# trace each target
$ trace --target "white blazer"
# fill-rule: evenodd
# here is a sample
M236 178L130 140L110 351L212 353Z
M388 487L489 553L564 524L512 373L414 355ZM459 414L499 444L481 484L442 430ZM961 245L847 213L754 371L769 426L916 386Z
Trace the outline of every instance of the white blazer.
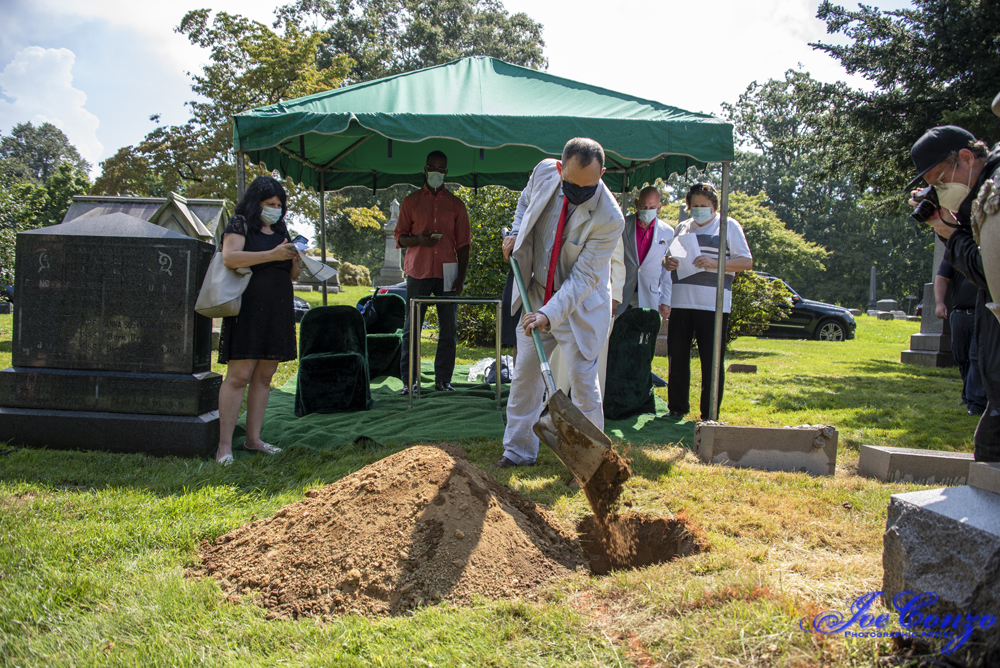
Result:
M555 293L547 305L532 304L535 311L543 313L549 320L549 330L568 322L578 346L586 359L596 359L609 334L611 319L611 292L610 267L612 255L624 229L624 217L612 193L601 180L595 196L577 207L565 224L564 235L554 279ZM512 230L517 236L512 255L519 263L529 296L543 291L547 277L531 274L536 253L544 253L544 240L534 238L534 225L562 184L554 159L546 159L537 165L519 199ZM512 315L520 305L521 300L519 294L512 301Z
M618 316L626 310L634 295L638 294L638 307L649 309L657 309L660 304L670 305L672 285L671 274L661 266L663 258L674 236L672 228L664 221L656 219L651 247L642 263L638 263L638 251L635 237L636 231L636 220L634 214L626 217L625 228L622 236L624 253L625 277Z

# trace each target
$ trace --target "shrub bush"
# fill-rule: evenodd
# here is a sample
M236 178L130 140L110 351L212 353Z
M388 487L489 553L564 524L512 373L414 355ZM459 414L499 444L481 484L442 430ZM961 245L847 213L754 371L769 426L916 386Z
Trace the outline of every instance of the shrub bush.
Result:
M729 321L729 330L726 334L726 346L740 336L754 336L764 331L770 322L788 315L792 305L791 294L782 282L763 278L753 271L744 271L736 274L732 292L732 309Z
M371 286L371 280L369 271L366 267L352 264L345 262L341 262L339 269L339 275L340 283L345 286Z
M513 225L514 212L520 193L500 186L486 186L479 189L476 195L474 189L463 187L454 192L466 204L469 214L472 243L469 266L463 292L465 296L499 297L502 293L510 266L502 257L502 229ZM492 306L459 306L457 333L460 340L471 345L487 346L495 343L496 309Z

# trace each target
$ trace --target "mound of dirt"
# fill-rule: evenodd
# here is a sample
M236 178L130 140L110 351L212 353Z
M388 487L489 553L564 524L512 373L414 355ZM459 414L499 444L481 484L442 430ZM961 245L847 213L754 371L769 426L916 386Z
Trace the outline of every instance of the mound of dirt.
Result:
M309 491L303 500L284 507L271 517L251 522L201 547L201 574L215 577L230 595L247 595L271 611L268 618L331 617L352 612L367 615L393 614L440 600L467 604L475 594L495 599L523 595L545 581L585 566L576 537L563 532L553 517L527 499L501 485L467 460L464 451L456 447L415 446L386 458L321 489Z

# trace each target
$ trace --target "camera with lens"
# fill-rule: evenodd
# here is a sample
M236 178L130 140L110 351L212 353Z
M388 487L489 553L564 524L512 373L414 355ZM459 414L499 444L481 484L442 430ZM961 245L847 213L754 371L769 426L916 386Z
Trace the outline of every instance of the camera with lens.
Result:
M913 198L919 203L909 217L919 224L924 224L938 213L940 207L936 192L933 186L927 186L916 193Z

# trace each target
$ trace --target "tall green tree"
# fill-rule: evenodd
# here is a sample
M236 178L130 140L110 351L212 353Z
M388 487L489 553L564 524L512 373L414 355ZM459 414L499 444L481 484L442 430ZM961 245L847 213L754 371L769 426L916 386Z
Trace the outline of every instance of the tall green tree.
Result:
M31 122L14 125L9 135L0 137L0 171L5 172L18 181L27 181L44 186L61 164L68 164L85 174L89 172L91 165L81 157L77 149L63 132L51 123L44 123L36 127Z
M509 14L499 0L297 0L277 10L276 26L296 26L315 25L323 35L323 59L327 62L342 54L354 61L348 78L352 84L449 62L462 57L476 55L491 56L536 70L548 67L543 54L542 26L523 13Z
M210 197L235 199L236 170L232 144L232 115L242 111L328 90L339 86L349 70L350 60L344 55L329 58L325 68L318 65L322 34L301 31L296 25L288 25L280 35L264 24L237 15L203 9L188 12L176 29L194 44L210 51L210 61L200 73L192 74L192 90L201 97L186 104L192 112L189 121L181 125L157 127L137 147L124 149L101 165L106 169L98 181L100 193L147 191L135 194L151 194L154 189L164 192L175 191L190 197ZM256 167L247 174L251 178L263 172Z
M914 173L908 149L928 128L944 124L959 125L992 144L1000 135L1000 125L990 111L991 101L1000 89L1000 4L995 0L912 0L912 8L884 11L863 4L854 12L826 0L818 8L817 17L826 22L828 33L846 36L848 44L817 43L812 46L838 59L848 73L862 76L874 86L874 90L852 90L842 85L825 87L815 102L836 111L825 115L817 138L832 159L827 164L832 172L849 173L861 188L873 187L881 196L898 195ZM898 213L905 207L905 198L893 199Z
M732 172L732 188L766 194L768 207L795 232L830 251L823 271L808 271L799 277L783 276L807 297L858 307L866 304L870 269L873 264L878 268L881 294L901 299L907 294L916 294L928 279L932 259L931 236L898 214L898 198L880 198L860 186L852 172L830 170L841 148L824 146L822 135L836 108L824 101L829 86L817 81L804 72L789 70L784 78L752 83L735 103L725 105L726 114L732 122L740 150Z

